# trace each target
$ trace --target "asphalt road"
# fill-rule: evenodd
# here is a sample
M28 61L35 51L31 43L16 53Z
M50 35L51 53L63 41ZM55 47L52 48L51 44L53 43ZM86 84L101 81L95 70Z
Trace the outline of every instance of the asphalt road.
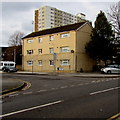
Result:
M17 92L13 94L9 95L2 100L2 115L0 115L3 119L4 120L8 119L9 120L17 120L17 118L21 118L21 120L28 119L35 120L33 119L52 118L77 118L84 119L82 118L91 119L95 118L98 119L107 119L116 114L120 112L119 105L118 100L119 102L120 87L119 82L120 78L85 78L77 77L51 76L27 75L6 74L2 77L5 78L19 79L24 80L31 83L31 84L30 88L26 89L27 90Z

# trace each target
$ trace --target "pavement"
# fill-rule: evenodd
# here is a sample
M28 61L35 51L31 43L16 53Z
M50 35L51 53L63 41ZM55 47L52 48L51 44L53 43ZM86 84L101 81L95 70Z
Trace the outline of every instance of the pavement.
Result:
M12 79L3 79L0 81L2 86L1 88L2 88L0 91L0 95L2 95L6 94L10 92L15 92L13 91L19 90L25 86L25 83L23 81Z

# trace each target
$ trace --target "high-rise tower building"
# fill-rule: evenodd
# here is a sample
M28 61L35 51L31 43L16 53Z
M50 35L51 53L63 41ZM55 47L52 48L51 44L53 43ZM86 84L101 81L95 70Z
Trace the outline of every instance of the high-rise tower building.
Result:
M38 31L46 29L51 28L62 26L70 24L78 23L79 22L84 22L88 20L85 20L85 16L86 18L85 14L81 13L77 14L78 15L73 15L69 13L65 12L55 8L47 6L43 6L43 7L38 8L40 9L35 10L35 31Z

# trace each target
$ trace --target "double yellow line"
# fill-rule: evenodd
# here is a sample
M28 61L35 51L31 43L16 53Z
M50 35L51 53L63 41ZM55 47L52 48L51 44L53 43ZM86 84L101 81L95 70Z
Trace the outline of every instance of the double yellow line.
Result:
M118 119L116 118L120 117L120 113L117 114L106 120L120 120L120 118Z
M26 90L31 87L31 83L26 81L24 81L20 79L15 79L13 80L22 81L22 82L27 84L26 85L24 88L22 88L23 91ZM19 91L15 91L13 92L7 93L3 95L0 95L0 98L6 96L13 94ZM13 89L15 89L14 87Z

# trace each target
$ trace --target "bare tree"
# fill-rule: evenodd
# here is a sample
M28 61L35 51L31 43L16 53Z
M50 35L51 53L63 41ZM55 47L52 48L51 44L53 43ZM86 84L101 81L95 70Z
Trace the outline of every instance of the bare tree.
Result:
M118 36L120 36L120 0L118 3L111 5L108 12L107 11L108 18L110 22L113 27L115 32L117 35Z
M22 38L24 35L25 34L19 31L16 31L10 36L9 41L9 45L11 46L15 46L22 45Z

